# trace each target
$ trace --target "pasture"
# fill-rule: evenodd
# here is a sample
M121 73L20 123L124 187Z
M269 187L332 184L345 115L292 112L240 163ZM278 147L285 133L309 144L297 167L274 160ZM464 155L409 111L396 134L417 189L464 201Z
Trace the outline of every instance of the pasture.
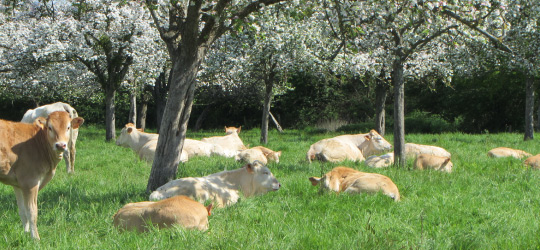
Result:
M279 162L268 165L283 187L278 191L247 199L227 208L213 210L209 220L209 231L187 231L180 228L152 230L148 233L120 232L112 226L112 217L125 203L149 200L145 191L151 166L139 160L131 149L104 142L104 128L84 125L80 129L74 175L68 177L62 160L53 179L39 194L38 203L39 210L38 225L41 241L36 242L23 232L12 187L0 185L0 249L271 249L492 249L531 249L540 247L540 171L524 167L521 160L512 158L494 159L487 157L486 152L494 147L503 146L524 150L534 155L540 153L539 139L523 142L523 134L406 134L406 142L440 146L452 153L453 173L389 168L372 170L363 163L344 162L340 164L307 163L305 155L310 145L320 139L338 135L338 133L319 133L310 131L288 130L281 134L274 130L270 131L268 148L283 151ZM338 165L349 166L361 171L379 173L390 177L399 188L402 201L396 203L382 194L372 195L352 195L321 192L308 181L309 176L319 176ZM196 157L179 166L178 177L200 176L241 167L233 158L213 157ZM254 146L259 145L260 130L242 130L240 136L246 145ZM199 138L225 134L218 130L195 133L188 131L188 138ZM390 143L393 139L391 135L385 135ZM406 167L412 167L412 160Z

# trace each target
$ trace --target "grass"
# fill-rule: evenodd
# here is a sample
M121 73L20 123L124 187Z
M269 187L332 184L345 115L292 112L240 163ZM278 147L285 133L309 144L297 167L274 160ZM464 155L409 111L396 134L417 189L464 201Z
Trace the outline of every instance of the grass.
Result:
M270 169L283 185L279 191L247 199L225 209L215 209L209 220L210 228L207 232L189 231L178 228L160 230L156 229L144 234L129 232L120 233L112 225L112 217L118 209L127 203L148 200L145 191L151 166L139 161L131 150L104 142L104 130L93 126L81 127L74 175L68 177L63 162L59 165L55 178L39 193L38 202L39 212L38 227L42 241L36 242L23 232L12 188L0 184L0 249L284 249L489 249L493 248L516 249L538 249L540 245L540 171L528 169L517 159L490 159L486 154L489 149L499 146L506 146L524 150L534 154L540 153L540 146L536 140L524 142L521 134L492 134L472 135L456 133L431 135L427 134L408 134L405 141L444 147L451 153L455 171L450 174L431 171L410 170L411 160L405 169L372 169L361 163L345 162L338 164L306 163L305 154L310 145L320 139L339 134L291 130L281 134L271 130L267 147L283 151L279 164L269 164ZM318 176L338 165L344 165L368 172L377 172L390 177L400 189L402 201L397 204L384 195L352 195L321 192L308 181L309 176ZM197 157L179 167L178 176L201 176L227 169L236 169L242 165L231 159L219 157L209 158ZM240 135L246 145L259 145L259 130L242 130ZM198 139L208 136L221 135L222 131L206 131L197 133L188 133L188 137ZM392 143L392 135L385 138Z

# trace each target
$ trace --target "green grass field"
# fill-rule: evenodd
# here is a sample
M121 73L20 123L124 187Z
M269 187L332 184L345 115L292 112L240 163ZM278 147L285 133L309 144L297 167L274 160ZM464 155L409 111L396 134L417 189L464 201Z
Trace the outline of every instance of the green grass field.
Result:
M104 129L83 125L79 136L75 174L68 177L63 161L59 164L55 178L38 194L38 225L41 241L34 241L23 232L12 187L0 184L0 249L409 249L539 249L540 242L540 171L528 169L518 159L491 159L485 154L493 147L504 146L524 150L533 154L540 154L540 145L536 140L524 142L522 134L493 134L471 135L458 133L437 135L411 134L406 136L406 142L441 146L452 153L453 173L410 170L412 161L403 169L371 169L362 163L344 162L340 164L306 163L305 154L311 144L321 139L338 135L334 133L324 134L293 130L281 134L271 130L267 147L283 151L279 164L271 163L269 167L283 186L279 191L246 199L228 208L213 210L209 220L210 228L207 232L189 231L178 228L160 230L156 229L148 233L120 232L112 226L112 217L116 211L127 203L147 200L146 187L151 166L139 161L130 149L104 142ZM367 172L376 172L390 177L399 188L402 201L397 203L383 195L352 195L321 192L308 181L309 176L318 176L338 165L348 166ZM243 166L232 159L217 157L209 158L199 157L179 166L178 177L206 175ZM242 130L240 136L246 145L259 146L259 130ZM209 136L222 135L223 131L207 131L200 133L188 133L188 137L198 139ZM392 143L391 134L386 139Z

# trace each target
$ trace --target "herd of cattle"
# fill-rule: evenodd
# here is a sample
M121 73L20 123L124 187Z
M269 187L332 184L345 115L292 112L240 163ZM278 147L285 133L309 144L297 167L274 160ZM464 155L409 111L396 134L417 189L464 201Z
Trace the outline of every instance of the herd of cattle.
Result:
M122 230L146 231L149 222L159 228L181 225L186 229L208 230L208 218L214 205L219 208L233 205L240 199L240 192L244 198L277 190L282 186L266 166L269 161L279 162L281 151L275 151L261 146L246 148L239 136L242 127L225 127L226 135L206 138L199 140L185 139L180 160L184 162L195 156L214 156L233 157L238 161L247 162L243 167L235 170L224 171L201 177L186 177L170 181L150 194L149 201L130 203L121 208L113 217L113 225ZM26 112L21 122L0 120L0 182L13 186L24 231L30 233L32 238L39 239L37 227L37 194L52 178L61 159L65 157L67 173L74 173L75 146L79 128L84 121L70 105L63 103L55 103L33 109ZM394 157L393 152L385 153L391 149L391 144L375 131L364 134L345 135L324 139L312 144L307 152L306 157L310 163L314 160L331 162L352 161L365 161L366 165L377 169L393 165ZM309 177L312 185L337 192L360 193L376 193L380 192L396 201L401 200L398 188L390 178L381 174L363 172L347 167L336 167L321 177ZM408 143L404 145L406 158L414 158L414 167L419 170L430 169L451 173L453 166L450 153L441 147ZM145 132L128 123L122 130L116 142L118 146L128 147L135 151L140 159L152 163L159 135ZM527 158L524 163L534 168L540 168L540 154L535 156L520 150L502 147L489 150L488 157L504 157ZM211 204L205 207L204 203Z

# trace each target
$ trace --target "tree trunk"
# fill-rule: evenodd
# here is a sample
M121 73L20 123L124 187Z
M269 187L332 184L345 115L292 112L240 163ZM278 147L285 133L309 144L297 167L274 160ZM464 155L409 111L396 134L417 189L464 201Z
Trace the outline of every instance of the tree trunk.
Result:
M106 141L110 141L115 139L115 95L116 91L112 88L107 88L105 89L106 101Z
M384 82L382 81L377 80L375 91L376 95L376 103L375 101L376 108L375 129L381 136L385 136L385 104L387 96L387 90Z
M166 98L168 90L168 86L170 86L170 82L171 78L170 77L167 79L165 72L162 72L156 80L155 85L153 92L153 96L155 101L156 107L156 118L157 130L158 134L161 128L161 124L166 103ZM171 75L172 73L172 68L171 70Z
M136 124L137 118L137 114L136 103L137 99L136 94L136 90L132 90L129 94L130 100L130 109L128 122L131 123Z
M404 146L405 142L404 137L405 132L404 115L404 81L403 76L404 66L402 61L398 60L393 63L392 80L394 87L394 155L395 161L394 163L396 167L404 167L406 163Z
M212 106L212 104L208 104L203 110L202 112L197 119L195 124L194 131L199 131L201 127L203 122L207 116Z
M180 55L179 60L173 60L173 66L171 70L171 82L169 93L171 97L167 100L161 124L157 147L154 160L147 187L148 193L154 190L175 178L180 160L180 155L186 134L187 126L191 111L196 84L195 80L201 60L204 56L204 49L196 49L195 51L185 48Z
M262 116L261 133L260 142L263 144L267 144L268 140L268 132L269 118L270 108L272 100L273 78L274 74L270 73L269 79L266 80L265 85L265 99L264 99Z
M526 83L526 91L525 124L525 129L524 140L532 140L534 137L534 87L533 89L534 83L534 78L531 76L527 76Z
M275 118L271 112L269 112L270 117L276 126L276 127L280 133L283 133L283 130L276 118Z
M143 130L143 131L145 130L147 113L148 103L148 102L144 100L144 97L142 100L141 106L140 104L139 116L137 116L137 128L139 128Z

